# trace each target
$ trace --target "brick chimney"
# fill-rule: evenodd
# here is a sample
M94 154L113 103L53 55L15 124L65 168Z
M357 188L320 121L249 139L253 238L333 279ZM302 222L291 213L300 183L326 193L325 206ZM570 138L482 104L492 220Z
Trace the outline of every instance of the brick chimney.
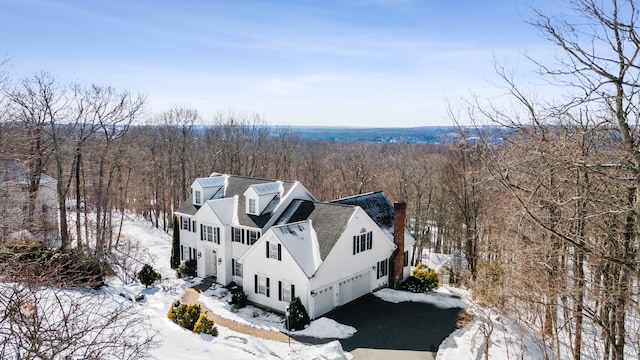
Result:
M401 200L396 200L394 203L394 234L393 232L394 242L397 246L397 250L393 253L396 255L391 257L393 264L389 264L392 271L390 273L389 286L392 288L399 288L403 279L404 257L404 234L405 228L406 208L407 206L405 202Z

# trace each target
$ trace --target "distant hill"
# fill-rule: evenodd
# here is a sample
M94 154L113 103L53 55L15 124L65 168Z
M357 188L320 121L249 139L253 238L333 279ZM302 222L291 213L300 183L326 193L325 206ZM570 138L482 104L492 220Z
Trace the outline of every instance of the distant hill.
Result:
M296 133L303 139L308 140L318 140L339 141L344 142L355 141L385 143L401 142L410 144L421 143L448 143L455 139L459 138L456 128L451 126L431 126L407 128L367 128L345 127L303 126L289 126L283 127L275 126L271 128L274 133L284 128Z
M459 129L453 126L430 126L406 128L368 128L346 127L302 126L270 126L273 135L285 128L297 134L303 139L308 140L322 140L347 142L354 141L384 143L390 143L399 142L411 144L427 143L436 144L441 144L450 143L460 138ZM491 138L493 143L500 142L500 139L506 130L495 127L488 126L482 127L480 131ZM468 136L478 136L478 130L474 128L464 128Z

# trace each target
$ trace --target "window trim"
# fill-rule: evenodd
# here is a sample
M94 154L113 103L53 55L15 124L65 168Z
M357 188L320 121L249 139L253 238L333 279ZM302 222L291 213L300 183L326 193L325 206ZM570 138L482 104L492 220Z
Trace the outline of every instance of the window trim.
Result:
M200 205L202 202L202 198L201 191L197 190L194 190L194 202L195 204Z

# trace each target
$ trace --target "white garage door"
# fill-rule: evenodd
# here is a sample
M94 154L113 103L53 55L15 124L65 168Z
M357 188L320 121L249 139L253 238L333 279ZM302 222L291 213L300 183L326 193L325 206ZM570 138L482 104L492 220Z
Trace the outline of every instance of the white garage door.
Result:
M334 308L333 295L334 297L333 285L328 287L312 291L316 294L313 298L314 304L314 319L333 309Z
M364 272L342 280L339 283L339 305L343 305L368 293L371 291L370 286L370 271Z

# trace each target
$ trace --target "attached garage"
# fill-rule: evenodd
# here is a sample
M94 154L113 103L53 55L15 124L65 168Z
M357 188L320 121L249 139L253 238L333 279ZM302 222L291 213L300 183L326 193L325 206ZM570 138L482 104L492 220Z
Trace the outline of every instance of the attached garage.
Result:
M314 312L313 316L314 319L330 311L334 308L334 304L333 300L334 294L334 289L332 285L327 287L318 289L313 291L315 295L313 296L314 308Z
M370 292L371 290L370 271L366 271L344 279L339 282L338 290L339 292L339 301L338 305L343 305L364 295Z

